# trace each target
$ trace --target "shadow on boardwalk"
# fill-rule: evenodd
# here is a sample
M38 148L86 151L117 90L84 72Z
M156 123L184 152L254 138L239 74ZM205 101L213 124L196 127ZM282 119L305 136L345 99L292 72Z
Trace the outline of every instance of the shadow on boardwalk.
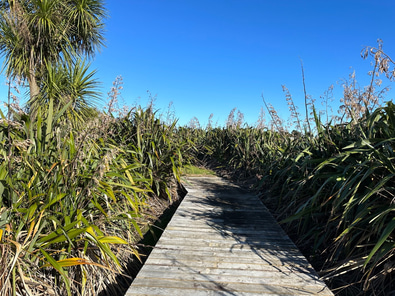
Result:
M257 197L228 182L216 177L204 178L189 178L186 186L189 192L173 217L157 245L126 295L333 295L318 278L315 272Z

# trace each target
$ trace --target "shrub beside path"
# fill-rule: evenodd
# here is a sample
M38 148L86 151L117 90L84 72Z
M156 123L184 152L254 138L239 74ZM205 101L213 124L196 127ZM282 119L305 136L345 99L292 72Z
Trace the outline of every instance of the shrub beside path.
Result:
M146 295L165 295L180 296L191 295L195 296L206 295L334 295L319 278L315 271L274 219L258 197L219 177L188 177L185 186L189 192L180 205L145 264L128 290L125 296Z

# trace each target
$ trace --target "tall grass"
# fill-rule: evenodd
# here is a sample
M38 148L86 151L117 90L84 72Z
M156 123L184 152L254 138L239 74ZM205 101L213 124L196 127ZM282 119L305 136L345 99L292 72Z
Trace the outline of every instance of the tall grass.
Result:
M294 122L299 131L288 132L272 107L264 101L273 123L266 128L235 124L228 124L222 128L206 128L194 133L202 138L196 140L200 153L209 155L239 178L254 178L258 189L264 193L262 197L299 246L320 271L321 275L338 295L386 295L395 289L393 278L395 271L395 199L394 195L395 183L395 133L395 106L391 101L380 107L379 102L386 89L375 90L380 85L373 73L386 70L377 62L373 70L372 83L367 87L360 89L353 74L343 85L343 98L339 116L323 123L319 112L313 104L309 103L306 119L302 120L288 90L284 89ZM385 54L379 49L369 49L377 61L378 52L381 58ZM309 129L308 122L312 123Z
M77 129L63 120L66 109L55 111L51 101L45 114L38 109L36 120L21 111L14 111L9 119L1 112L0 134L0 295L39 295L45 293L53 295L96 295L107 288L117 275L122 274L126 263L134 256L139 258L137 242L152 221L152 201L156 198L172 199L178 184L184 146L175 135L175 121L170 126L161 122L151 108L135 108L119 119L98 111L96 116L85 122L84 128Z

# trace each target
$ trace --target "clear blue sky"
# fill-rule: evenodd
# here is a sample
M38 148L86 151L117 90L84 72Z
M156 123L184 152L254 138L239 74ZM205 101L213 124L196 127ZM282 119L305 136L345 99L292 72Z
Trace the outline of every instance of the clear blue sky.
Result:
M307 92L315 98L319 107L319 98L331 84L335 84L335 101L341 99L341 87L337 82L355 70L361 86L367 85L369 80L367 73L371 68L370 61L361 59L360 52L366 46L376 46L378 37L383 40L385 51L395 59L395 29L394 25L395 3L391 0L378 1L352 0L312 1L216 0L107 0L109 17L106 21L106 31L107 46L96 57L91 67L98 69L97 77L102 83L102 91L106 96L116 76L122 75L124 81L123 100L131 106L137 102L144 106L148 103L147 89L156 97L155 106L164 113L172 101L180 125L187 124L192 117L196 116L202 124L206 124L210 113L214 114L213 121L223 125L229 113L235 107L243 113L247 122L252 125L257 121L262 104L261 93L284 117L288 116L286 101L281 85L286 85L302 113L304 100L300 60L303 60ZM5 79L2 75L1 97L3 101L6 97ZM388 80L383 79L384 85L392 85Z

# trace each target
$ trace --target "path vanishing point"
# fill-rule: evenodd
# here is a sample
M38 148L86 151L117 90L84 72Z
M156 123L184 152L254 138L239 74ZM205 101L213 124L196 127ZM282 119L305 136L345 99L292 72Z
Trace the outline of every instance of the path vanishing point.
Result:
M219 177L188 177L185 187L189 190L144 265L127 291L126 296L145 295L159 295L174 296L243 295L247 296L260 295L333 295L294 244L281 228L258 197Z

